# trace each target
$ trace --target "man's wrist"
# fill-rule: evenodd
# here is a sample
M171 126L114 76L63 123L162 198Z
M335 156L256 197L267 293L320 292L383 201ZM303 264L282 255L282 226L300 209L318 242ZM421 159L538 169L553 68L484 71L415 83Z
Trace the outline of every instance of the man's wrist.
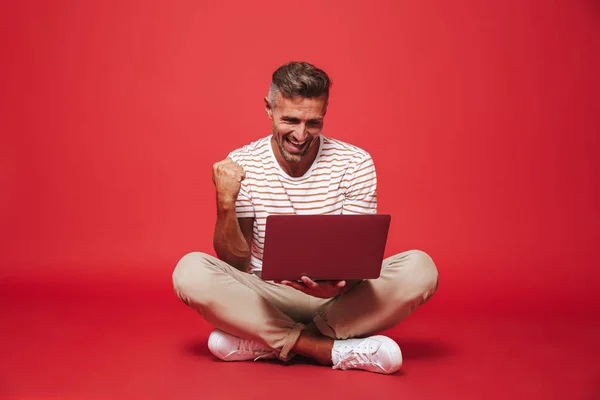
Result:
M228 211L235 210L236 204L236 199L230 196L225 196L217 195L217 207L219 211Z

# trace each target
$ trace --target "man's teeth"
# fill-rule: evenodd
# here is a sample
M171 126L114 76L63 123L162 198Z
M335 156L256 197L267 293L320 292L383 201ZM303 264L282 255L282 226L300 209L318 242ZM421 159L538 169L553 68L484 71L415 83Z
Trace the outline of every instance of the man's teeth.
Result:
M288 139L288 141L296 146L302 146L308 141L301 142L303 143L298 142Z

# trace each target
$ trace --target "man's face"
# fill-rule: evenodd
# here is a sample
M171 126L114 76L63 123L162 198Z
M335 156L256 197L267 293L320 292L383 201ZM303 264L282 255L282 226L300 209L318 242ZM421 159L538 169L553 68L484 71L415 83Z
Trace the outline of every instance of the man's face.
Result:
M272 122L272 133L280 153L287 162L298 163L308 154L319 146L319 135L323 127L323 120L326 112L327 102L327 97L307 98L300 97L292 98L286 98L279 94L274 106L265 98L265 107L268 115Z

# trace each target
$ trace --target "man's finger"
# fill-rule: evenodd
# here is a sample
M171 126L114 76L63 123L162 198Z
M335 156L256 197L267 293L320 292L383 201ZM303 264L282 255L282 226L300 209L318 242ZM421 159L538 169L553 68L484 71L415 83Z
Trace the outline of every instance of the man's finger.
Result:
M346 286L346 281L344 280L337 282L335 286L339 288L342 288Z
M307 287L314 289L318 288L319 285L307 276L302 276L301 279Z

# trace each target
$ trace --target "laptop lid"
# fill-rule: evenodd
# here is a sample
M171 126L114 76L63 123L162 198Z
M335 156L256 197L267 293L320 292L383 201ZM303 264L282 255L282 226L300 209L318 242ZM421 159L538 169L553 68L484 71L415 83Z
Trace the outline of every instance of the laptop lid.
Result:
M265 239L261 277L264 280L299 280L304 274L314 280L334 280L377 279L380 274L391 219L390 215L382 214L368 215L271 215L266 218Z

